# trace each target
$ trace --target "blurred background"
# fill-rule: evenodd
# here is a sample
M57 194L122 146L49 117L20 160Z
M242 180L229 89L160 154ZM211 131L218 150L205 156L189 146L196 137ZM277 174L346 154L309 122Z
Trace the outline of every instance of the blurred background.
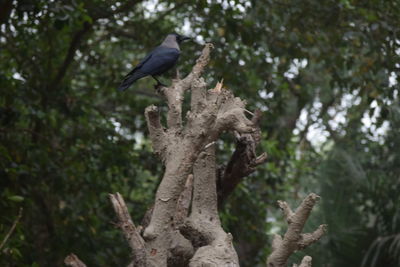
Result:
M314 266L400 266L400 115L399 92L400 54L400 2L373 0L265 0L261 1L217 0L183 1L17 0L1 0L0 6L0 242L4 241L22 207L22 215L9 239L0 248L0 266L63 266L63 258L72 251L90 266L125 266L129 261L129 249L121 233L114 225L116 220L108 199L108 193L119 191L127 201L134 220L138 223L151 203L163 170L161 162L154 156L148 139L143 113L146 106L154 104L166 109L164 101L154 92L152 78L145 78L123 93L116 90L124 75L169 33L176 32L193 37L194 41L182 44L182 55L177 68L182 76L189 72L205 42L212 42L216 48L205 77L212 88L218 80L224 79L224 85L249 103L248 110L264 110L262 150L268 153L270 160L238 186L221 212L223 227L232 233L242 266L264 266L270 247L273 233L284 233L285 225L275 201L282 198L295 207L307 193L314 192L322 197L306 227L310 232L323 222L329 224L329 232L320 242L293 256L290 262L299 262L304 254L312 255ZM218 161L226 164L234 148L233 138L228 133L219 143ZM177 73L172 71L161 79L168 84Z

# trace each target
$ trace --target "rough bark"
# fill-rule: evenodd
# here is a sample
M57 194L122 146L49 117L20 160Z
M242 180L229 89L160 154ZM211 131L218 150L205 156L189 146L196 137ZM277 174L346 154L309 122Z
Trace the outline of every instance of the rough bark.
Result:
M223 131L235 130L240 133L249 133L254 131L253 123L245 117L244 112L245 103L226 90L221 90L222 85L218 83L215 89L206 90L206 84L200 76L208 62L212 44L207 44L192 71L188 76L181 80L174 80L172 86L161 90L167 100L169 109L167 115L167 129L162 128L157 108L153 106L148 107L145 112L150 135L155 152L160 156L166 167L165 173L156 194L154 208L149 225L145 229L143 235L145 239L149 266L165 266L171 262L170 257L177 257L177 251L183 255L191 255L193 248L188 241L182 237L176 229L174 222L175 212L179 197L184 189L186 179L193 169L194 164L199 154L204 150L206 145L216 140ZM183 123L182 114L183 93L191 88L191 109L186 115L186 124ZM213 183L215 188L215 174L213 175ZM179 264L174 261L175 266ZM196 193L196 186L193 187Z
M295 212L293 212L287 203L283 201L278 201L279 206L283 212L285 218L288 224L288 228L283 238L279 235L275 235L272 244L272 252L267 261L267 267L282 267L287 266L287 261L291 254L292 254L296 251L303 249L315 242L319 240L326 231L327 227L326 225L321 225L312 233L301 233L312 209L320 197L313 193L311 193L302 202ZM300 266L311 266L311 257L305 257Z
M176 229L180 229L179 228L184 222L189 213L190 206L192 198L193 184L193 176L194 175L190 174L187 179L184 190L182 192L180 196L175 210L174 223Z
M117 194L110 194L110 199L112 203L115 212L119 220L119 226L122 230L126 239L127 239L128 243L132 250L133 266L138 267L142 267L146 266L146 256L144 240L141 238L139 230L135 226L130 216L125 202L120 194L116 193Z
M225 232L222 228L218 213L218 201L216 187L215 146L213 145L206 149L206 151L201 153L195 164L193 169L194 181L194 192L192 206L192 211L190 216L181 228L181 232L190 240L197 250L190 262L189 266L193 267L208 266L212 267L223 266L229 266L234 267L239 265L238 257L232 243L232 235Z
M294 264L293 267L311 267L312 265L311 266L312 258L309 256L305 256L302 260L301 264L300 265Z
M13 0L5 0L0 3L0 25L7 22L10 16L11 12L13 8Z
M72 253L65 258L64 262L67 266L76 267L86 267L86 266L76 255Z
M218 200L219 206L222 206L225 201L239 183L246 177L255 171L257 167L267 161L267 155L265 152L258 156L256 153L256 147L260 144L261 136L260 122L262 114L260 110L257 110L253 115L252 122L256 130L252 133L242 134L235 132L236 142L236 148L228 163L222 172L219 172L219 177L217 177L218 191Z

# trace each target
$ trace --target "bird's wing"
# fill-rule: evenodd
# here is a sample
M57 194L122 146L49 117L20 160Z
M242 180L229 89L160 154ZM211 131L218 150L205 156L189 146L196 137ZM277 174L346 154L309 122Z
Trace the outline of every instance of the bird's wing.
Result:
M150 53L133 69L127 74L118 89L118 90L123 91L129 87L137 80L143 77L150 75L158 75L163 73L173 67L179 58L180 52L178 49L159 46Z
M147 76L148 75L140 71L140 68L148 61L149 61L153 54L153 52L151 52L133 69L126 75L125 76L122 82L118 88L118 90L122 91L126 90L129 86L137 80L143 77Z
M147 62L152 57L153 53L153 51L150 53L142 60L140 62L136 67L135 65L135 68L130 71L125 77L126 79L129 75L130 76L136 71L143 66L143 64Z
M180 54L180 51L174 48L170 48L161 46L158 46L152 53L152 57L142 64L139 70L150 75L158 75L163 73L169 69L174 66L178 59Z

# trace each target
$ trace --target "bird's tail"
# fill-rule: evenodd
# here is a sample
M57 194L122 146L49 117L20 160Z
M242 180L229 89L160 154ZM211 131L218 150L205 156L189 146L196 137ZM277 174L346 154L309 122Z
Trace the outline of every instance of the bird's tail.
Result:
M119 91L123 91L130 87L135 81L148 75L138 71L134 71L125 76L124 80L122 82L118 88Z

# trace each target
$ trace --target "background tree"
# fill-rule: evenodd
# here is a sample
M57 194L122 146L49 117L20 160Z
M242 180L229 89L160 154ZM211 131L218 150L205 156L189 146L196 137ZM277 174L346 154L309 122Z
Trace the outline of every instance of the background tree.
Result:
M395 193L399 186L396 178L399 155L396 151L399 111L398 91L399 53L398 29L400 9L398 1L316 1L252 1L1 1L0 12L0 77L1 199L0 240L7 233L18 215L20 206L25 208L13 234L2 249L1 265L62 265L62 261L72 246L81 252L87 265L122 264L130 250L120 246L121 234L109 224L112 212L107 193L119 191L125 197L135 221L139 220L152 202L152 197L162 171L161 164L153 158L146 132L143 109L150 104L162 104L161 100L148 90L154 82L144 79L134 89L119 95L115 89L124 74L169 32L178 31L196 37L197 42L212 41L216 47L206 81L214 84L223 77L227 87L248 101L250 111L259 108L267 112L260 123L264 133L260 146L269 154L269 162L241 184L225 204L221 216L224 227L235 236L234 242L243 266L255 266L263 263L269 252L268 235L284 227L275 221L275 201L279 198L296 201L309 191L315 191L323 197L319 214L325 219L315 218L316 224L322 221L338 227L331 230L323 246L304 252L313 257L316 266L338 261L344 266L386 264L385 259L398 265L398 244L395 209L400 203ZM193 43L185 45L179 68L182 73L187 74L201 46ZM228 153L221 156L221 162L227 162L233 142L219 142L217 146Z

